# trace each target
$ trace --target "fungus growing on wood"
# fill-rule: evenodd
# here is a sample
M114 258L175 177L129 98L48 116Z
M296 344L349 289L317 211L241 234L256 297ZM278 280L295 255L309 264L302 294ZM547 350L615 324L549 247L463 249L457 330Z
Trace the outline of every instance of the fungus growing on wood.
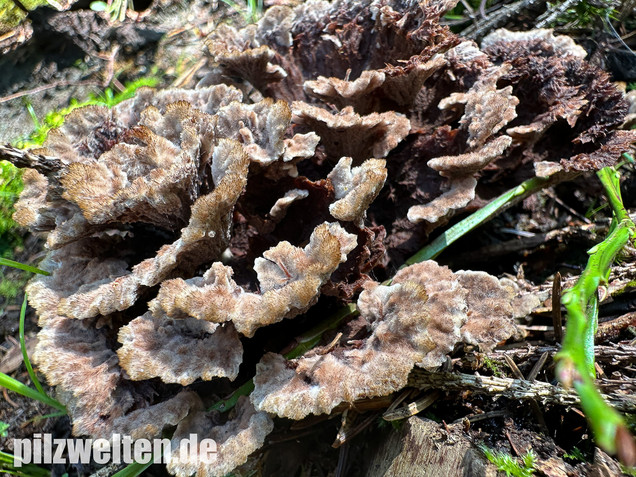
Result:
M494 277L482 272L452 272L430 260L406 268L398 272L389 286L368 282L358 300L358 309L368 331L365 337L351 341L341 338L333 350L317 348L298 358L287 361L283 356L273 353L266 354L258 365L254 382L256 387L250 398L257 408L286 418L301 419L310 414L328 413L340 403L387 395L406 386L408 376L415 365L431 371L441 365L457 343L462 341L488 349L515 333L514 315L512 301L518 291L508 282L501 283ZM540 300L534 299L534 306L538 306Z
M178 477L188 477L195 474L199 477L223 477L240 465L245 463L250 454L262 447L267 436L274 429L274 424L267 412L258 412L254 408L247 397L239 397L236 407L233 411L234 417L229 419L225 424L219 425L201 409L201 405L180 422L172 436L171 445L172 450L171 457L167 465L167 470ZM193 433L198 437L199 446L185 460L179 457L178 449L182 440L190 437ZM203 461L200 457L201 450L200 446L203 439L210 439L216 443L216 452L210 462Z
M257 258L253 267L257 275L260 293L252 293L244 290L232 280L232 269L217 262L200 278L167 280L163 283L156 299L149 304L154 314L164 313L173 318L190 317L215 323L231 322L241 334L251 337L257 329L303 313L318 299L320 288L356 246L356 237L346 232L339 224L323 223L313 232L308 245L303 250L284 241L265 252L262 258Z
M533 294L483 272L453 271L429 261L402 269L387 286L369 277L387 278L429 240L429 234L455 214L480 206L494 182L501 191L517 185L520 177L550 177L554 182L611 164L636 140L634 131L617 131L629 106L604 73L585 62L579 46L550 32L513 33L501 31L485 39L482 48L451 33L438 19L453 2L311 0L296 7L271 7L257 24L240 29L222 25L207 40L211 72L195 90L143 91L112 109L94 107L75 110L38 151L1 148L2 154L25 168L25 188L16 207L16 221L47 237L47 256L39 266L52 274L34 278L27 289L42 328L35 360L70 412L75 433L103 437L126 431L137 437L158 436L163 428L177 426L172 445L192 432L217 440L220 458L212 467L171 459L168 469L176 475L224 475L261 447L274 424L268 413L299 419L311 414L330 413L340 403L389 394L404 387L412 368L437 369L461 343L489 349L517 333L516 320L538 304ZM281 348L297 336L287 330L333 312L340 304L356 302L361 315L337 328L343 335L291 360L262 348L265 341ZM237 387L233 382L246 355L248 369L259 360L252 398L239 401L236 418L225 421L202 411L213 397L195 394L199 380L218 397Z

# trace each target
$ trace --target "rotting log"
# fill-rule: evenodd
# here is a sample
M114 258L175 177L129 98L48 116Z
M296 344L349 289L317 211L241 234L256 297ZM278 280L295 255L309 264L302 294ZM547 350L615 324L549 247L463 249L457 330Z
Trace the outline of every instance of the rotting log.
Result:
M462 431L455 427L445 430L443 426L431 420L418 417L410 417L399 432L391 432L376 448L365 473L369 477L385 477L398 476L402 477L431 476L459 476L494 477L498 474L496 468L488 462Z

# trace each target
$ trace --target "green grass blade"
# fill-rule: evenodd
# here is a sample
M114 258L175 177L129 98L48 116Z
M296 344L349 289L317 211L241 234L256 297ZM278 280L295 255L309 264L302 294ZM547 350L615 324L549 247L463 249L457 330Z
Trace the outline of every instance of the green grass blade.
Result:
M120 471L112 475L112 477L135 477L141 475L146 469L152 465L153 461L152 462L152 458L149 463L145 464L134 463L129 465Z
M44 270L39 269L39 268L24 264L15 261L0 257L0 266L7 266L34 273L44 275L49 277L50 273Z
M402 268L426 260L435 258L451 244L475 228L481 225L519 201L552 184L553 180L535 177L526 181L498 197L482 208L465 219L459 222L450 228L432 242L406 261Z
M66 408L62 404L46 395L25 385L19 381L3 373L0 373L0 386L4 387L12 391L24 396L41 402L62 411L67 412Z
M208 409L208 412L215 410L223 412L227 411L235 406L240 396L246 396L250 394L254 389L254 385L253 380L249 380L233 392L230 397L224 400L220 401L216 403Z
M51 473L49 470L43 468L33 464L25 464L19 467L14 467L14 456L0 450L0 472L9 475L14 475L22 477L50 477Z
M593 432L596 443L607 452L618 454L619 459L628 465L632 465L636 450L636 445L621 415L604 401L594 383L595 374L594 363L594 339L597 327L598 311L598 288L607 284L612 265L619 252L627 245L633 241L636 234L636 225L630 219L623 205L620 193L620 183L618 172L613 168L605 168L597 173L604 187L607 198L613 212L613 220L609 235L603 241L589 250L589 257L586 267L574 286L563 294L562 302L567 311L568 319L562 348L555 358L557 363L556 372L558 379L567 387L574 387L581 399L581 406Z
M24 331L25 323L25 318L27 302L27 294L25 293L21 309L19 323L19 340L24 362L29 376L31 380L34 384L37 390L43 395L47 395L34 372L27 351L26 347Z
M38 415L24 422L27 423L36 422L41 420L53 418L62 417L67 415L67 411L58 411L53 413L42 415Z

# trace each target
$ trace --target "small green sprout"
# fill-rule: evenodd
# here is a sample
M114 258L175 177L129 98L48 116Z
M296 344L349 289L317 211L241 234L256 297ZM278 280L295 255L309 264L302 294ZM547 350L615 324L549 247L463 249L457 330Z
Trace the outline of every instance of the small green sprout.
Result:
M504 376L498 364L494 361L488 357L484 357L483 362L484 366L493 373L494 376L498 377L502 377Z
M9 424L3 421L0 421L0 437L5 438L8 436L8 432L7 432L10 426Z
M575 446L570 452L564 454L562 458L577 462L586 462L587 460L584 454L579 448Z
M485 444L481 444L479 447L487 459L496 466L499 471L505 472L508 477L531 477L535 470L536 456L533 450L531 449L518 460L508 453L490 449Z
M112 22L120 21L121 22L125 20L127 10L134 10L134 5L132 0L109 0L107 1L94 1L90 3L90 9L94 11L103 11L107 12Z

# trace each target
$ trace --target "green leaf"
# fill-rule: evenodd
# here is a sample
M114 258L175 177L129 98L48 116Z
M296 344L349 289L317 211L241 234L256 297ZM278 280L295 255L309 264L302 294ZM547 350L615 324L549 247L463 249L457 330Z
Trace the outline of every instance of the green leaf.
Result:
M105 3L107 2L99 1L94 1L90 3L90 9L97 12L106 11L108 7L109 6Z
M51 472L48 470L33 464L25 464L15 468L14 463L15 457L11 454L0 451L0 472L3 472L8 475L14 475L22 477L51 477Z
M17 380L3 373L0 373L0 386L4 387L12 391L24 396L41 402L62 411L67 412L66 408L62 404L46 395L41 393L40 392L29 387Z
M11 260L0 257L0 265L8 266L30 272L48 276L50 275L50 273L35 267Z
M19 323L19 340L24 362L28 373L31 380L34 384L37 390L42 394L48 396L46 392L45 392L33 370L27 351L26 347L24 331L26 309L27 303L27 294L25 293L21 309Z

